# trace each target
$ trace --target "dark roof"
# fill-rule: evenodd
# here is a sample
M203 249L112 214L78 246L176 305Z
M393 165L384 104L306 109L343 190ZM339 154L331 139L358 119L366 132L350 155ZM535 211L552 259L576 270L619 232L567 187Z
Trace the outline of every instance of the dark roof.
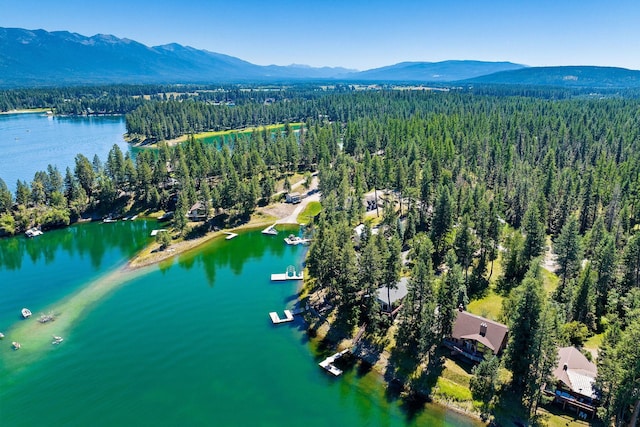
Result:
M507 326L479 316L474 315L465 311L457 311L457 315L453 327L452 338L461 339L473 340L481 343L492 350L494 354L499 353L506 344L506 339L508 331ZM484 327L486 324L486 332L482 334Z
M597 375L597 366L591 362L575 347L564 347L558 349L558 363L552 374L557 380L562 382L574 392L589 397L595 397L595 392L593 389L593 384Z

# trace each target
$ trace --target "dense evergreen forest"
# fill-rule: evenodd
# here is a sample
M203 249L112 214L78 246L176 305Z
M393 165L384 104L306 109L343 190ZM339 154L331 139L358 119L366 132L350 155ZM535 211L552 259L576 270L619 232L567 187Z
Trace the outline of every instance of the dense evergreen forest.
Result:
M489 359L476 368L471 387L476 400L484 402L483 411L490 412L499 394L516 394L532 418L543 399L541 389L555 366L557 346L582 344L591 335L604 333L597 359L602 419L622 426L640 410L640 233L640 101L631 97L591 97L546 89L514 94L499 88L460 91L356 90L348 86L329 90L306 87L263 91L234 88L169 99L165 96L142 97L144 91L114 92L104 99L126 99L128 133L159 141L201 131L297 121L305 123L299 132L269 133L265 131L232 138L221 148L194 140L172 147L162 143L157 151L144 151L134 159L114 147L106 160L77 155L75 168L60 172L54 166L36 174L31 183L19 180L15 196L0 179L0 232L11 234L34 225L53 226L66 224L84 215L146 208L175 210L174 228L183 236L192 232L184 216L191 205L201 200L209 217L247 218L260 203L268 203L275 191L275 182L294 172L318 171L323 210L313 226L314 239L306 262L316 288L338 311L338 322L351 332L364 323L372 337L393 334L395 356L413 362L407 373L422 365L424 377L438 365L436 347L451 331L455 309L493 291L505 298L501 318L510 328L508 347L502 360ZM401 276L409 276L409 292L400 311L393 316L381 312L371 295L380 287L393 288ZM542 268L548 244L552 249L557 283L550 290ZM0 93L0 108L43 107L44 89L38 102L10 101L12 94ZM378 213L366 215L364 200L372 191L379 202ZM51 92L51 105L68 98L80 100L62 90ZM353 228L364 221L367 225L360 239L353 239ZM499 382L498 367L509 371L511 380ZM176 88L145 88L154 94L170 92Z

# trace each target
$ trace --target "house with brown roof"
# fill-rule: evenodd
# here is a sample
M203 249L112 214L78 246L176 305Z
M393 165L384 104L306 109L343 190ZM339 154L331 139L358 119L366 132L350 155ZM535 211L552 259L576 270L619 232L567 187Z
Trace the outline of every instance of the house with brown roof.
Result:
M187 216L190 221L205 221L207 218L207 214L205 206L203 202L198 201L188 210Z
M595 364L591 362L575 347L564 347L558 349L558 363L553 371L554 383L545 387L545 393L554 396L554 401L562 405L564 409L570 409L578 413L581 418L586 418L589 414L592 418L596 412L596 407L598 403L598 393L594 386L597 373L597 368Z
M500 355L506 347L508 334L508 326L462 310L458 310L452 331L452 335L444 340L444 345L452 350L452 354L463 356L467 359L474 362L481 362L486 357L492 355Z

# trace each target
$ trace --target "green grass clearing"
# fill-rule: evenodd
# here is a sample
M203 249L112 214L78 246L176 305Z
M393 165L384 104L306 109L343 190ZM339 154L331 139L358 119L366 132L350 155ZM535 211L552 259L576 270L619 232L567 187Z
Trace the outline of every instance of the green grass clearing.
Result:
M308 203L304 210L299 214L297 218L297 222L301 224L309 224L312 220L321 210L321 202L313 201Z
M485 296L479 299L471 301L466 308L470 313L478 315L495 321L499 321L499 318L502 311L502 305L504 297L496 293L491 286Z
M222 141L226 141L229 136L247 136L256 131L258 132L267 131L273 132L285 129L285 124L274 124L276 125L271 125L241 129L237 130L214 131L198 133L193 135L196 140L201 140L205 143L219 143ZM291 123L290 126L292 130L299 130L303 123Z

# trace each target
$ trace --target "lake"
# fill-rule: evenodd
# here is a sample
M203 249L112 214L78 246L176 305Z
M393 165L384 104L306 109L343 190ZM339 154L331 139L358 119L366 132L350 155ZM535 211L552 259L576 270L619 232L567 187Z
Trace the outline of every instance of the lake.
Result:
M27 113L25 114L0 114L0 175L11 191L15 191L17 179L26 180L29 184L37 171L46 170L48 164L56 165L64 177L66 167L73 169L75 156L80 152L92 161L96 153L104 163L110 149L116 144L125 152L130 149L122 137L126 132L124 116L55 117L39 113Z
M96 278L118 269L147 242L154 223L130 222L81 224L67 229L51 231L30 241L22 237L0 240L0 294L9 297L0 299L0 327L7 336L0 344L0 417L6 425L161 425L279 426L286 422L311 426L342 425L400 426L413 425L477 425L472 421L433 404L416 413L406 413L401 402L388 395L379 377L373 373L363 374L354 369L335 379L316 365L322 359L314 343L308 340L302 320L273 326L267 313L282 310L294 302L298 284L294 282L270 282L270 273L284 272L288 265L300 266L305 256L305 247L285 245L282 238L289 232L283 230L279 236L266 236L257 231L243 233L231 241L222 239L211 242L198 251L145 270L130 279L122 272L123 282L97 301L75 301L70 305L87 307L63 335L63 343L52 346L50 334L40 338L39 349L25 344L19 351L11 350L12 332L29 321L35 329L42 327L35 318L42 312L54 312L64 321L64 299L71 299ZM35 316L26 320L18 319L22 306L30 307Z

